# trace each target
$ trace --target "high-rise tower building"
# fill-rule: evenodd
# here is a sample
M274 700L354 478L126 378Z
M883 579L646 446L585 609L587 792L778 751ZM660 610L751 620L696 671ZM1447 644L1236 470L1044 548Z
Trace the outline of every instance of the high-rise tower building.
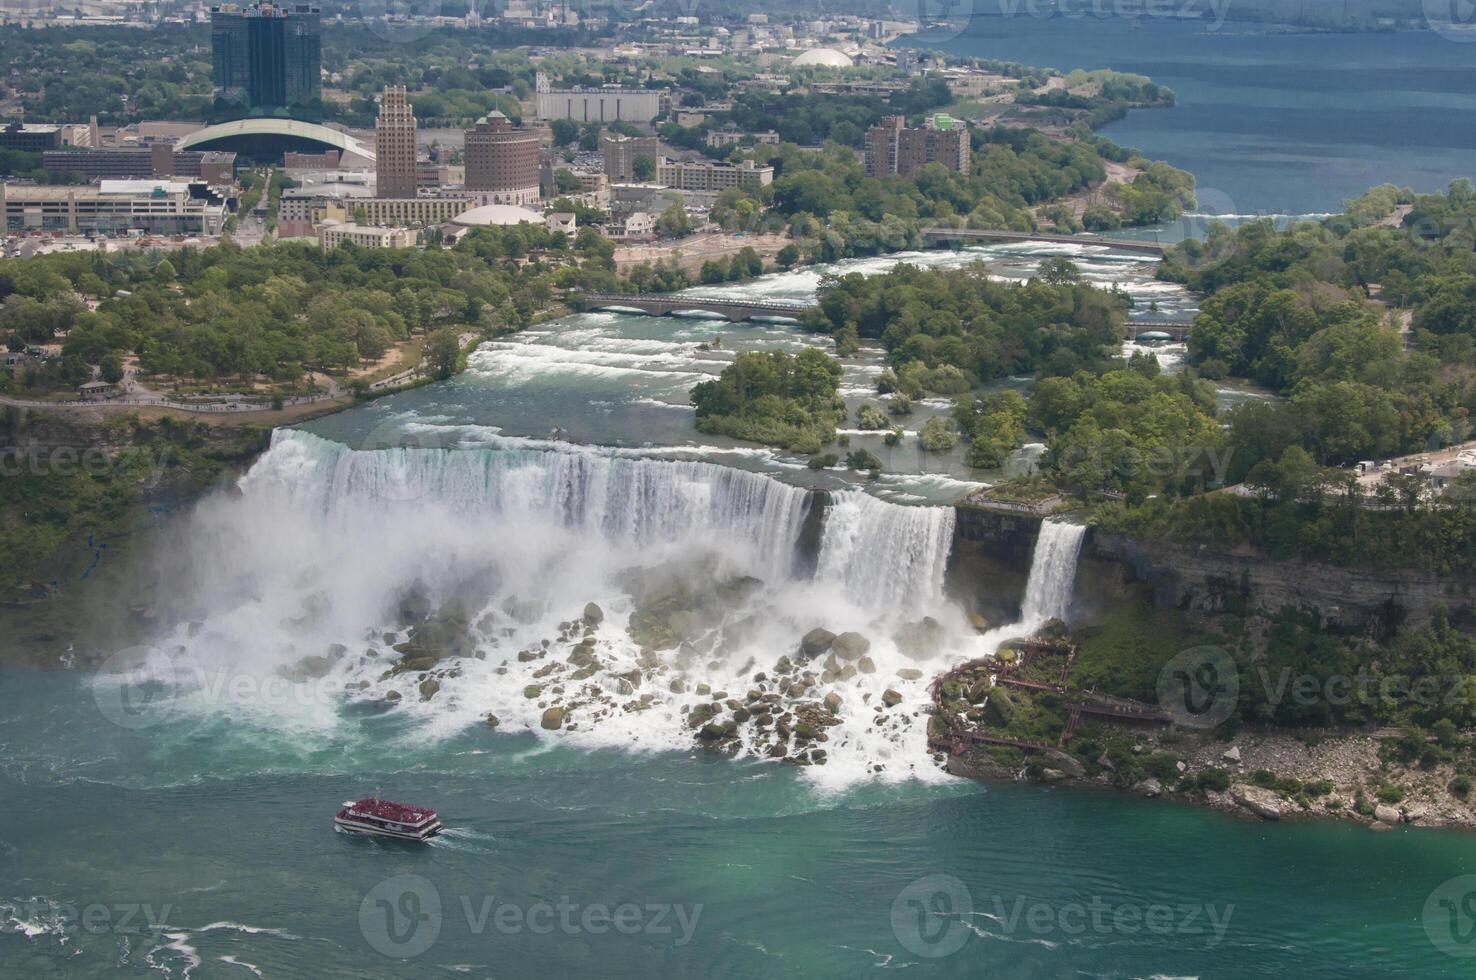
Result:
M416 198L417 176L416 159L417 155L416 122L411 105L406 100L405 86L387 86L383 92L375 128L376 168L376 195L381 198Z
M538 137L535 132L514 127L504 114L494 110L465 133L463 156L465 167L465 188L487 203L526 205L537 200L539 193L539 166Z
M278 5L264 1L246 6L225 3L211 8L212 59L217 112L239 115L286 115L314 120L320 114L321 86L320 8L306 4Z

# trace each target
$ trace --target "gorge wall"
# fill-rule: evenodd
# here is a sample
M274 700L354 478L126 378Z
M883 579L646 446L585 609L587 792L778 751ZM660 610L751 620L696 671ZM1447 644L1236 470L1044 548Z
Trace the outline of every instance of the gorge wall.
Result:
M1275 611L1286 606L1317 610L1327 621L1350 628L1381 628L1426 621L1439 605L1448 608L1455 622L1468 628L1476 626L1476 579L1413 569L1372 570L1304 562L1271 560L1253 552L1156 540L1142 540L1091 528L1081 552L1075 591L1075 607L1080 614L1132 599L1145 599L1157 606L1197 612ZM1018 612L1040 517L962 505L957 510L953 556L949 566L948 593L978 609L995 622L1009 621Z

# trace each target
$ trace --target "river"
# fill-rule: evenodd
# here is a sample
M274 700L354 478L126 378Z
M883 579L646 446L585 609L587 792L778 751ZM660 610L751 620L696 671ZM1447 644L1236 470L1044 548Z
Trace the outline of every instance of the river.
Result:
M279 433L234 492L203 500L158 559L154 643L113 653L107 670L1 671L0 977L844 977L908 968L916 976L1445 976L1461 950L1436 889L1471 864L1462 836L1409 829L1380 835L1342 824L1271 827L1125 795L963 782L946 775L924 748L928 676L1050 616L1070 615L1080 534L1053 524L1037 546L1021 621L980 636L944 589L953 511L936 505L984 476L898 455L880 483L695 434L684 392L739 348L791 348L806 340L794 327L590 313L483 346L463 376ZM719 690L739 699L747 689L770 691L785 706L834 694L837 720L805 767L776 763L757 724L741 728L729 755L694 750L686 711ZM437 807L449 831L430 845L407 848L333 834L336 805L375 791ZM389 670L406 609L461 609L475 648L435 668L435 689ZM815 626L863 634L870 648L802 693L780 693L781 660ZM1193 298L1155 281L1142 258L1075 248L1088 274L1171 311L1192 310ZM649 655L626 633L645 601L690 590L717 601L681 599L660 625L683 635L682 645ZM812 293L820 271L883 270L895 257L773 276L725 290L790 298ZM1024 275L1052 246L993 246L975 253L908 256L929 264L988 260L1000 275ZM846 364L848 400L862 399L879 355L868 351ZM588 630L593 662L577 681L565 656ZM833 492L824 511L806 489L818 483ZM558 730L542 728L549 705L564 710Z
M951 53L1062 68L1107 68L1144 74L1175 91L1178 104L1170 109L1139 110L1100 130L1103 136L1195 174L1201 210L1218 214L1297 215L1333 212L1374 185L1387 182L1425 192L1442 190L1457 177L1476 177L1476 63L1471 46L1430 31L1340 34L1274 34L1257 25L1141 16L1032 16L1023 11L1014 17L976 17L965 34L936 46ZM1021 10L1048 9L1046 4L1025 3Z

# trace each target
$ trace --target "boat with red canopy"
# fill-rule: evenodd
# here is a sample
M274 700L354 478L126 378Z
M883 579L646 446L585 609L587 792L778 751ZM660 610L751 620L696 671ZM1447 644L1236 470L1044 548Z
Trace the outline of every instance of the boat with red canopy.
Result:
M345 802L335 816L335 828L346 832L367 834L405 840L424 841L437 834L443 829L436 812L431 809L381 799L376 797Z

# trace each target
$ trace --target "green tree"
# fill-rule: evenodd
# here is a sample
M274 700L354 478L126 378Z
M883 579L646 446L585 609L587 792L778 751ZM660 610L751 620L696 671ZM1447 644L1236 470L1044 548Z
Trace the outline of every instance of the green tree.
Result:
M458 369L460 356L459 338L454 328L447 327L436 331L430 337L426 347L425 360L432 377L442 380L452 377Z

